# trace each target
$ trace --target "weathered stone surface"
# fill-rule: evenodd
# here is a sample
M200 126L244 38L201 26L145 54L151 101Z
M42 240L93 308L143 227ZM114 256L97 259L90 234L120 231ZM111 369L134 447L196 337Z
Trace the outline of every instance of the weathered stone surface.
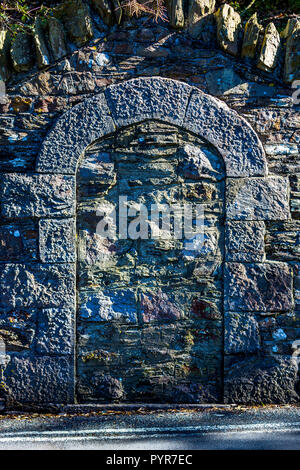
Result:
M2 225L0 227L0 261L20 262L25 261L36 260L38 257L38 231L35 223L25 221L27 222L15 224L17 223Z
M1 212L4 217L40 217L52 215L63 216L70 216L74 215L75 205L75 182L73 176L57 175L27 175L13 173L3 175L2 186L2 203Z
M267 166L264 151L261 143L253 130L246 121L235 112L231 110L222 102L214 98L199 91L193 91L182 127L184 127L193 132L204 137L213 145L217 148L223 157L225 162L227 176L246 176L265 175L267 171Z
M239 51L239 37L241 29L241 19L239 14L228 4L223 4L218 10L215 14L217 25L217 36L218 42L221 48L226 52L232 55L237 56Z
M229 178L227 181L227 198L226 202L227 206L227 218L235 220L284 220L290 217L288 194L289 186L287 178L278 176L271 176L266 178L233 179Z
M190 19L188 25L188 30L191 37L200 41L205 44L216 44L216 25L215 18L213 13L204 15L204 16L199 15L200 12L197 10L196 5L204 2L201 0L197 0L191 5L195 5L195 9L190 11L189 14Z
M189 0L188 21L188 29L189 33L193 38L197 38L202 31L204 27L204 22L210 21L210 20L215 9L215 0Z
M4 30L0 30L0 79L4 81L8 80L9 79L11 74L9 62L9 54L11 42L11 38L9 32Z
M256 49L260 33L262 30L262 26L258 23L257 16L256 12L247 22L244 29L244 33L241 56L254 59L256 54Z
M38 354L49 355L69 355L73 354L75 330L74 331L75 323L75 309L67 309L51 308L41 310L38 315L38 324L36 342L36 350Z
M184 24L184 19L183 4L182 0L169 0L168 3L168 9L170 24L172 27L178 29L183 28Z
M37 160L36 168L38 172L45 173L49 172L54 173L71 174L75 174L79 157L86 147L96 140L107 134L114 132L115 128L104 95L100 94L93 97L76 106L62 116L57 122L52 131L50 131L43 143L40 153Z
M64 308L73 307L75 300L75 280L74 265L70 264L49 265L37 264L0 264L0 284L1 292L0 307L5 308L42 307L46 308L63 306Z
M142 294L141 303L141 313L143 321L146 323L153 321L172 321L177 320L182 318L182 312L178 305L172 302L168 295L160 290L154 295L148 294Z
M291 83L295 80L300 80L300 21L297 21L292 30L290 34L288 35L286 43L285 61L284 72L284 79L287 83Z
M116 182L116 176L115 165L111 158L111 154L107 152L101 152L97 153L88 153L78 168L77 177L83 194L86 190L90 194L97 191L101 193L105 190L113 186Z
M37 321L36 309L30 309L32 308L17 310L19 309L13 309L5 310L0 309L0 343L1 341L1 337L5 344L6 352L17 352L32 349L32 347L36 332L36 319Z
M65 39L65 35L63 27L60 21L54 17L49 17L48 22L49 37L49 41L51 48L51 50L54 60L58 60L67 55L68 50Z
M97 10L101 17L104 23L109 26L113 25L115 22L115 20L110 2L107 0L94 0L93 3L94 8Z
M296 261L300 259L300 221L275 222L267 224L267 229L265 241L266 245L266 254L268 259L287 261L289 260Z
M136 300L134 291L130 289L125 290L111 291L107 291L83 294L80 300L80 316L82 320L89 321L118 321L128 323L135 323L137 320L137 315Z
M219 70L210 71L205 75L209 93L214 96L223 96L230 95L231 93L235 94L235 92L242 93L246 93L248 84L242 81L241 77L230 67L226 67ZM238 92L239 87L244 87L242 92Z
M30 70L34 62L33 54L32 49L32 42L31 37L26 33L18 33L11 46L11 57L13 66L16 72L25 72Z
M295 390L297 382L297 367L290 357L280 357L276 358L270 357L257 357L241 360L228 360L225 368L224 397L225 403L256 404L269 404L298 403L300 398Z
M227 312L225 315L224 332L225 330L224 343L224 350L225 354L241 354L239 353L247 354L256 352L260 350L260 341L258 324L254 317L247 313L239 313Z
M274 24L270 23L266 28L257 66L258 68L267 72L271 72L275 68L277 64L279 50L280 44L280 36Z
M265 226L264 222L249 221L245 222L235 221L228 221L226 225L226 239L225 243L226 251L226 261L255 262L264 261L265 255L264 236L265 238Z
M147 119L160 119L167 122L179 125L182 123L188 100L192 88L182 83L173 80L158 78L137 78L121 84L108 87L105 92L112 115L117 127L121 127Z
M262 312L275 311L287 311L292 308L293 304L292 281L292 274L290 266L285 263L267 262L269 263L254 264L226 263L224 272L225 280L225 308L233 312L240 311Z
M34 25L34 40L38 67L41 68L50 65L51 59L50 61L50 56L46 42L45 37L45 25L40 17L36 17Z
M75 236L75 223L74 219L65 219L61 220L49 219L39 220L39 248L40 258L42 262L56 263L65 262L75 262L76 257Z
M38 404L61 403L74 403L74 370L71 358L45 357L35 357L19 356L12 358L7 371L7 384L12 393L12 398L16 401L22 403Z
M60 19L61 19L70 38L75 44L79 47L83 45L93 37L93 31L92 22L87 5L81 0L66 0L61 6L57 7L55 15Z
M222 164L220 162L220 157L214 153L209 149L202 148L202 149L197 146L190 144L186 144L179 150L178 155L180 159L180 167L182 170L183 177L194 180L199 180L203 178L215 178L218 180L223 179L224 175L224 168L222 168Z

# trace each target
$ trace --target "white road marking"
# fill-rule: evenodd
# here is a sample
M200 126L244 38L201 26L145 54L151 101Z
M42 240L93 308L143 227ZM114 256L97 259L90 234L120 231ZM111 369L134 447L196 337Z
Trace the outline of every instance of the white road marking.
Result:
M190 433L220 434L253 433L288 432L300 431L300 422L290 423L281 423L243 424L245 425L214 425L177 427L125 428L113 428L78 430L62 431L58 430L48 431L26 431L14 433L3 433L0 439L0 443L11 442L44 442L48 440L55 441L92 440L99 439L130 439L138 437L174 437L174 433L179 434Z

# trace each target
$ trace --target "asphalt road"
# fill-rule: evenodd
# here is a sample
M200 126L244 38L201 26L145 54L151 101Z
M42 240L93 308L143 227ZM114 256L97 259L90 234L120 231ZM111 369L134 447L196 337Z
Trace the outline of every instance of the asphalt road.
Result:
M70 416L63 414L56 416L44 415L40 416L22 415L9 418L1 416L0 423L0 450L33 449L71 450L86 449L94 449L114 451L120 450L224 450L300 450L300 408L292 407L245 409L213 409L201 411L148 412L118 413L102 413Z

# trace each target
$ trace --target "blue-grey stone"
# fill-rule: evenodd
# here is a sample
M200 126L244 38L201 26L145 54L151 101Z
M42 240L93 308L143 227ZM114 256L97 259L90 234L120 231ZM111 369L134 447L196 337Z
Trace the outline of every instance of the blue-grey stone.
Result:
M71 356L62 358L54 357L29 357L24 355L13 357L6 371L6 382L12 394L12 398L21 403L37 404L64 403L74 403L74 370L73 359Z
M75 174L79 157L88 145L94 141L109 133L113 133L115 129L106 100L103 94L99 94L82 102L75 106L60 117L44 141L39 155L37 160L36 171L40 173L44 173Z
M266 178L251 178L245 179L235 178L227 178L226 201L226 207L227 219L240 220L285 220L290 217L289 202L289 183L287 177L275 176L271 176Z
M3 174L1 187L2 187L1 213L5 217L32 217L59 216L64 217L74 215L75 209L75 180L73 176L57 175L27 175L15 173Z
M265 245L264 241L265 233L265 223L261 221L227 221L226 226L225 246L226 252L226 261L253 262L257 262L264 261L265 257Z
M76 257L75 236L75 220L71 218L69 219L44 219L39 221L39 246L40 258L42 262L56 263L67 262L75 262Z
M134 291L130 289L125 290L107 291L101 291L93 293L82 294L80 297L80 316L81 320L92 321L109 321L113 320L128 323L135 323L137 320L137 311L136 300Z
M1 293L0 302L0 307L5 308L15 308L38 307L46 308L63 306L65 308L74 306L75 302L75 270L73 264L46 265L48 264L23 264L0 264L0 289Z
M227 312L225 315L225 322L224 327L225 331L224 340L224 348L225 354L241 354L239 353L247 354L256 352L260 350L260 341L258 324L254 317L247 313L241 313Z
M148 119L157 119L174 124L181 125L184 117L187 104L192 88L185 84L177 81L155 77L153 78L138 78L117 85L113 85L107 88L105 92L109 106L111 110L114 121L119 128L130 124Z
M219 150L225 161L226 171L227 176L244 176L267 175L267 164L263 147L257 135L245 119L229 108L225 103L202 92L194 89L190 99L185 118L183 123L183 127L205 138Z
M285 311L289 311L293 306L293 280L291 267L287 263L275 262L268 262L266 263L251 263L247 264L237 263L226 263L224 268L225 286L225 306L226 310L235 312L240 311L263 312L274 311L272 312Z
M39 312L38 319L38 327L36 341L36 350L39 354L50 355L60 355L71 354L73 353L75 332L74 328L75 322L75 309L53 308L48 309L44 309Z

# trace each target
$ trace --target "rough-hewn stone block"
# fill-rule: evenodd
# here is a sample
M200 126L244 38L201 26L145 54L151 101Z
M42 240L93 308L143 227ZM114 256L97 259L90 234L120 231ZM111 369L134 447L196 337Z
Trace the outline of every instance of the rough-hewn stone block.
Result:
M257 13L255 13L247 22L245 26L241 57L245 57L254 58L256 53L256 49L260 33L263 27L258 23L257 18Z
M254 131L246 121L224 103L199 91L194 90L191 97L183 124L184 127L193 132L204 137L219 150L225 161L226 171L227 176L253 176L265 175L267 172L267 166L264 151L262 145Z
M72 176L58 175L26 175L13 173L3 175L2 185L1 210L3 216L11 218L20 217L31 217L60 216L64 217L74 215L75 209L75 181Z
M12 358L7 370L7 384L11 391L13 399L21 403L39 404L60 403L74 403L74 369L72 357L65 358L51 357L34 357L20 356Z
M217 23L217 36L218 42L221 48L225 51L237 57L239 49L239 36L241 28L241 17L230 5L226 4L221 6L215 14L216 19Z
M272 357L258 357L243 359L229 358L225 358L224 403L257 404L268 404L299 403L299 397L295 390L297 382L297 367L290 357L281 356L276 358Z
M75 304L75 278L74 265L70 264L49 265L37 264L30 264L26 265L18 264L0 264L0 288L1 292L0 307L6 308L39 307L45 308L62 306L66 308Z
M225 243L226 251L226 261L237 261L256 262L263 261L265 256L264 244L265 226L264 222L240 221L229 221L226 225L226 239Z
M39 246L40 258L42 262L48 262L52 263L61 262L75 262L76 257L75 236L75 223L74 219L62 219L64 220L46 219L44 220L40 220L39 225Z
M147 119L160 119L167 122L180 125L183 120L189 96L192 90L192 88L182 83L173 80L158 78L144 78L140 79L135 79L121 84L108 87L105 92L112 114L113 118L118 128L124 126Z
M226 263L224 272L225 280L225 306L226 310L234 311L250 311L254 312L283 311L287 311L292 308L293 304L292 283L292 274L290 266L285 263L271 263L250 264L234 263Z
M225 331L224 342L224 348L225 354L238 354L242 353L244 354L257 352L260 348L260 341L258 324L254 317L247 313L239 313L227 312L225 315L225 322L224 327Z
M213 39L213 33L214 17L213 13L215 9L215 0L192 0L189 2L188 19L187 21L189 34L194 38L200 38L205 40L205 43L208 43L208 41Z
M290 29L286 44L285 62L284 71L284 78L287 83L291 83L295 80L300 80L300 56L299 52L300 48L300 21L296 21L295 18L290 20L289 19Z
M290 214L289 207L288 190L289 186L288 179L284 177L273 176L266 178L232 179L227 179L227 190L226 194L227 216L228 219L243 220L283 220L288 219Z
M39 173L46 173L75 174L79 157L87 146L104 135L114 132L115 128L104 95L100 94L86 100L65 113L57 122L53 130L49 132L42 146L41 151L37 160L36 169Z
M279 50L280 44L280 36L274 24L270 23L266 27L263 41L257 67L267 72L271 72L275 68L277 64Z
M75 309L63 309L53 308L51 309L44 309L39 312L38 319L38 327L36 341L36 350L39 354L52 355L58 355L73 354L74 340Z

